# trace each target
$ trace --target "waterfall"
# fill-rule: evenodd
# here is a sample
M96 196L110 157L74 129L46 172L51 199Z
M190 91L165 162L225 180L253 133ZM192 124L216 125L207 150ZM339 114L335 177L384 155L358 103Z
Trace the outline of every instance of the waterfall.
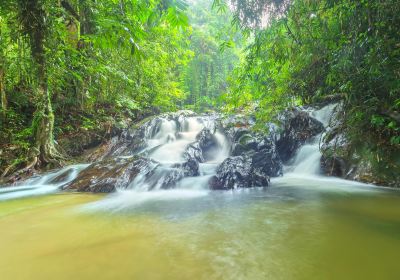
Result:
M184 155L189 146L197 142L196 138L204 128L214 132L213 135L217 145L207 152L212 156L199 163L199 172L198 176L184 176L184 178L179 178L176 183L176 188L181 189L208 189L208 180L214 175L219 164L229 156L230 148L229 142L223 134L215 128L215 118L212 116L181 117L177 120L170 120L166 118L161 118L161 120L153 130L156 131L155 135L146 140L147 144L146 153L142 153L147 157L157 162L150 174L146 170L137 176L131 184L128 190L141 191L154 191L163 189L164 184L174 178L180 172L179 165L186 162ZM122 193L126 190L118 190Z
M319 147L320 141L324 133L321 133L313 138L311 142L302 146L298 151L291 166L287 168L289 174L304 175L319 175L321 171L320 168L320 161L321 155ZM310 116L312 116L323 124L325 128L328 126L330 119L332 115L333 111L337 104L330 104L318 110L309 111Z

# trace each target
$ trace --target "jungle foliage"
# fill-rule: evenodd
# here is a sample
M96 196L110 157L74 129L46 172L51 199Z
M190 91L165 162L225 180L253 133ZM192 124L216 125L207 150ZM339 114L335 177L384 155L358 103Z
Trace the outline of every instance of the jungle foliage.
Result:
M399 151L400 141L400 2L393 0L376 1L372 0L353 1L347 0L310 0L292 1L289 6L286 1L270 1L266 0L254 1L237 0L229 2L234 7L238 20L243 19L241 26L245 29L250 25L257 22L251 19L262 16L257 10L252 10L248 7L271 6L278 12L258 22L257 27L251 30L255 40L247 46L245 58L230 78L230 90L225 96L226 107L228 111L257 109L257 115L260 123L270 120L280 111L288 107L298 105L322 104L331 101L343 101L342 121L342 129L346 130L354 143L365 146L375 152L377 159L394 151ZM242 3L258 3L247 7Z
M240 29L231 24L233 17L225 10L220 12L216 9L212 9L212 0L192 2L188 11L189 21L192 28L192 32L190 38L190 49L193 53L193 57L189 61L187 65L183 68L181 79L183 88L186 93L185 103L186 107L200 111L215 108L220 96L227 91L227 78L238 63L241 53L241 49L244 44L246 39L242 34Z
M223 107L227 112L247 111L253 113L256 108L257 121L261 124L271 120L282 110L291 106L339 101L343 103L342 124L355 143L360 141L370 149L378 151L377 156L400 150L400 3L396 0L297 0L204 0L198 1L164 0L10 0L0 2L0 173L8 174L20 167L59 165L66 157L55 140L82 130L93 130L102 123L117 123L128 117L133 121L158 112L187 108L201 111ZM11 151L13 161L10 166L6 153Z
M2 151L18 150L20 157L2 173L8 172L21 162L27 162L31 165L60 164L64 157L54 140L59 134L63 134L82 128L91 129L96 123L110 119L115 119L124 114L134 117L156 110L174 110L178 100L184 99L184 94L179 85L180 81L179 76L180 66L185 65L192 52L187 48L190 29L186 12L187 4L180 0L145 1L137 0L132 1L52 0L14 0L0 2L0 60L1 126L0 141L4 146Z

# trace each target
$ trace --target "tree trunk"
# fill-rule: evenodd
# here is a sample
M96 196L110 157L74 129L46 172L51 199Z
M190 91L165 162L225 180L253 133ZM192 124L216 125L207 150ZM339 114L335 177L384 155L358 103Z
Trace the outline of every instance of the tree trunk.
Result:
M1 106L3 113L4 117L6 115L6 111L8 107L8 104L5 89L4 76L4 72L3 68L0 68L0 90L1 102Z
M39 164L46 164L51 163L56 165L60 165L60 161L62 157L58 152L54 144L53 132L54 126L54 116L49 95L48 90L41 85L39 85L37 89L37 95L36 110L34 114L34 118L32 126L35 143L35 147L38 153L39 160Z
M5 74L5 68L6 70L5 63L6 61L4 53L4 45L0 45L0 91L1 107L3 114L3 118L5 118L8 105L8 104L5 91L5 84L4 80ZM1 21L0 24L0 40L4 40L4 39L2 35L2 30Z
M60 165L63 158L56 148L54 142L53 136L54 120L54 116L50 99L50 95L48 90L47 71L44 43L47 32L45 17L46 16L42 0L31 0L29 1L22 1L27 11L30 11L26 15L24 23L25 27L29 34L31 53L35 65L37 77L37 85L35 90L36 94L36 109L32 123L32 127L34 139L35 155L39 159L38 164L41 165L49 164Z

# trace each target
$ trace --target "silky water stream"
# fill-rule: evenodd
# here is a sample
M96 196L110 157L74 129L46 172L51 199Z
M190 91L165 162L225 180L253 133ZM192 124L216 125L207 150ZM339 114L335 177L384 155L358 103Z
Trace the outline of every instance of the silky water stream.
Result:
M301 148L291 166L286 166L284 177L272 179L270 187L227 191L208 191L207 183L221 161L229 155L229 144L222 134L217 134L219 144L208 160L200 165L201 176L184 178L174 190L162 190L139 176L128 190L120 190L110 195L78 194L57 192L59 186L73 179L85 165L70 166L69 175L58 182L53 181L61 171L30 180L20 186L0 189L0 275L0 279L244 279L400 279L400 273L400 195L397 191L319 175L319 138ZM183 161L182 154L186 146L192 142L203 127L212 126L212 118L187 118L180 131L174 122L164 120L156 134L148 142L148 156L160 162L164 168L170 168L172 164ZM311 113L325 124L329 110ZM150 183L154 187L149 191Z

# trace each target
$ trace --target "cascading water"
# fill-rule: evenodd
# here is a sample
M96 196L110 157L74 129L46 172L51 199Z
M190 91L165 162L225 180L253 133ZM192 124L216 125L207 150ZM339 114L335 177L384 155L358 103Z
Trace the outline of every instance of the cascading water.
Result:
M311 142L304 145L299 149L295 157L292 165L287 168L288 173L292 174L303 175L320 175L320 162L321 154L319 148L320 140L323 136L323 132L313 138ZM326 128L329 123L331 116L336 104L331 104L320 109L311 111L309 113L311 116L321 122L324 126Z
M146 140L148 146L143 154L147 153L147 157L157 162L157 167L151 175L141 174L134 180L129 188L130 190L139 191L160 190L165 182L169 177L172 170L177 168L177 164L181 164L185 162L185 152L192 143L196 142L196 138L203 129L215 130L215 120L212 115L202 117L182 117L177 121L164 118L160 121L154 129L156 131L155 135ZM199 176L189 176L177 181L177 188L182 189L204 189L210 177L215 174L215 170L222 161L229 156L230 146L225 136L217 130L214 134L216 142L216 146L210 152L211 156L199 163Z
M321 173L320 161L321 157L320 149L320 142L325 132L316 135L312 140L301 147L297 152L291 164L285 167L284 177L278 178L274 178L272 182L274 186L294 186L306 188L317 188L323 186L326 190L330 188L334 190L342 189L343 190L348 191L350 186L371 186L363 183L332 177L323 176ZM323 124L326 129L329 124L330 119L337 104L330 104L318 110L312 110L308 111L311 117L315 118ZM353 191L358 189L350 189Z
M42 195L57 192L61 186L71 181L76 178L81 171L86 168L90 164L79 164L77 165L71 165L57 171L42 175L38 177L34 177L25 181L21 184L16 186L6 187L0 188L0 201L5 200L18 198L30 196Z
M87 205L83 208L96 211L103 210L107 210L117 211L131 207L151 201L157 201L190 199L207 195L209 191L208 182L215 173L217 168L229 155L231 147L229 142L225 136L215 128L215 118L212 116L202 116L198 117L188 117L180 118L178 122L173 120L163 119L152 129L156 133L147 140L147 148L140 153L155 161L153 170L149 174L145 171L137 176L127 189L117 189L117 192L104 200ZM203 162L199 163L199 173L195 176L186 176L177 180L175 188L166 190L162 188L165 182L170 180L171 176L177 168L176 166L185 162L185 153L191 144L196 143L198 135L205 129L216 132L213 135L216 142L215 147L211 148L208 155Z

